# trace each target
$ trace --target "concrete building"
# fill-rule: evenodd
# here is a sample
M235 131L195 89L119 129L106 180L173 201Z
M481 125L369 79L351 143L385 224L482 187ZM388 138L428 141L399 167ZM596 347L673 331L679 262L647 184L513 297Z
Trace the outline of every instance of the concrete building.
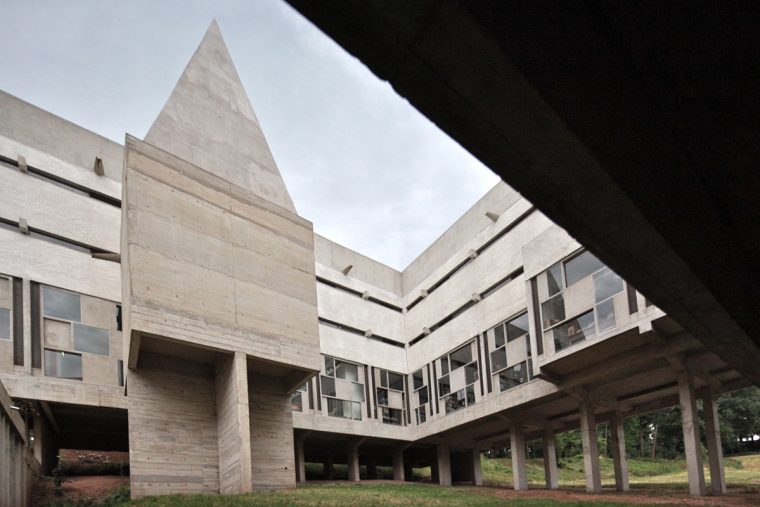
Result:
M601 491L596 426L602 421L611 424L617 489L628 489L623 418L680 404L691 493L706 494L695 400L704 399L713 493L725 491L715 400L718 394L751 384L741 368L657 307L506 183L497 184L403 271L397 271L314 233L310 222L297 214L217 27L213 23L144 140L128 136L121 146L9 95L0 92L0 381L24 415L1 419L45 471L52 468L59 448L129 450L132 496L177 493L232 493L290 487L305 480L305 462L323 463L328 478L335 463L347 463L349 480L371 479L380 465L393 466L395 480L409 479L414 467L431 466L435 481L481 483L480 451L510 446L516 490L527 488L525 442L541 438L545 444L546 487L557 488L555 433L581 429L588 491Z

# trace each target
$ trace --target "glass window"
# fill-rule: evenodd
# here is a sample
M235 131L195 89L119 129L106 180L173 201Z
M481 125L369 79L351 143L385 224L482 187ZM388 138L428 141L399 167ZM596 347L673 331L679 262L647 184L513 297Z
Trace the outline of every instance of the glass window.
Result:
M399 409L395 409L384 407L382 410L383 419L383 423L388 424L398 425L402 425L402 411Z
M529 314L525 313L507 322L506 326L508 341L512 341L528 333L529 329L529 322L528 315Z
M424 386L417 391L418 397L418 405L422 405L427 403L429 400L429 394L428 387Z
M117 331L122 331L122 306L117 304L116 309L116 315Z
M597 303L606 299L624 290L623 280L615 273L608 269L604 269L604 270L594 275L595 299Z
M73 324L74 345L74 349L81 352L86 352L108 356L109 354L109 332L108 330L76 323Z
M559 294L541 304L541 308L543 328L546 329L560 322L565 319L565 315L564 298L562 294Z
M491 353L491 368L493 373L494 373L503 369L507 367L507 361L506 352L505 348L501 348L496 350Z
M548 295L551 296L558 293L562 290L561 273L561 265L558 263L553 266L547 270L546 275L547 281Z
M479 379L478 366L477 360L465 366L465 384L471 384L475 382Z
M388 388L398 391L404 391L404 380L403 375L398 374L390 372L388 372Z
M388 386L388 372L385 370L380 370L380 383L381 387L387 388Z
M415 409L415 413L416 419L418 425L426 422L426 409L425 405Z
M76 294L52 288L53 287L43 286L43 309L44 315L78 322L81 321L81 315L80 296Z
M614 299L607 299L607 300L596 305L596 311L599 333L615 328L616 324L614 306Z
M11 337L10 314L10 310L0 308L0 339L5 339L9 340Z
M583 340L587 337L594 334L594 319L593 312L590 311L582 315L559 326L554 329L554 335L555 349L558 351Z
M471 362L472 362L472 348L470 343L469 343L461 347L450 354L450 367L451 371L453 371Z
M335 375L334 358L327 356L325 356L325 374L330 377L334 377Z
M449 377L450 376L446 375L438 379L439 397L450 393L450 384Z
M48 376L67 379L82 380L82 359L80 354L76 354L65 352L45 349L45 375Z
M352 418L355 420L361 420L362 416L361 403L357 402L352 402Z
M352 383L352 400L354 401L365 402L365 396L364 385L359 383Z
M325 396L330 396L334 397L336 394L335 379L331 377L321 376L321 382L322 394Z
M440 359L440 365L441 375L445 375L449 373L449 369L448 356L445 356Z
M522 362L507 369L499 374L500 388L502 392L526 382L528 379L526 363Z
M466 399L465 390L463 389L451 394L446 397L444 401L446 413L450 413L466 406Z
M467 406L474 404L476 400L475 395L475 390L474 385L470 385L465 388L465 393L467 402Z
M501 347L505 342L504 324L500 324L494 328L494 338L495 348Z
M328 415L335 417L344 417L344 401L342 400L332 398L328 398L327 401Z
M421 369L416 371L412 374L413 380L414 390L418 389L424 385L423 373Z
M565 262L565 270L566 284L568 287L605 266L596 258L590 251L585 251L580 254Z
M338 378L347 380L355 382L358 381L358 369L356 365L337 360L335 362L335 376Z
M376 391L377 404L387 406L388 404L388 389L378 388Z
M296 391L292 396L290 402L291 410L296 411L302 412L303 409L302 404L302 395L301 391Z
M527 357L531 357L532 356L531 345L530 335L525 335L526 349L527 353Z

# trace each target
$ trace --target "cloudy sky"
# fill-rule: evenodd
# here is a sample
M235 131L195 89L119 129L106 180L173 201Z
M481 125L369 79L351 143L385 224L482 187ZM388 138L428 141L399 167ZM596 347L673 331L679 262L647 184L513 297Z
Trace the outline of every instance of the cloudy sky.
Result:
M159 112L212 19L216 18L299 213L313 222L318 233L398 269L403 269L497 181L497 177L426 119L360 63L280 0L210 1L171 0L117 1L0 0L0 18L7 21L0 45L1 89L120 143L127 132L142 138Z

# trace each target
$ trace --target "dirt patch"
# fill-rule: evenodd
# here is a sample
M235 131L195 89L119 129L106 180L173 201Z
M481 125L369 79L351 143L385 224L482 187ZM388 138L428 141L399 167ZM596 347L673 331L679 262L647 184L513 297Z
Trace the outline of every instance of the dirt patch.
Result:
M48 477L37 480L34 487L34 500L33 505L46 505L63 499L76 501L85 499L95 501L101 501L107 498L111 493L120 488L129 485L129 477L111 476L79 476L75 477L66 477L61 486L61 495L56 495L52 480Z

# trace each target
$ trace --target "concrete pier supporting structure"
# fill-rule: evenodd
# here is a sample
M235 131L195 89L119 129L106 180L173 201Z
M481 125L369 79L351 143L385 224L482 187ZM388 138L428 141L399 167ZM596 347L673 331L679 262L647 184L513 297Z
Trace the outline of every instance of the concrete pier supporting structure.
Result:
M627 460L623 416L618 410L613 415L610 421L610 441L612 452L616 489L618 491L629 491L629 480Z
M702 392L703 408L705 423L705 429L708 452L711 486L711 492L714 494L726 494L726 483L719 421L717 407L717 402L712 385L708 385Z
M690 495L700 496L704 495L706 490L701 451L700 434L693 374L687 370L683 370L678 375L678 390L684 440L684 448L687 468Z
M323 474L325 480L334 480L335 476L333 462L333 456L327 456L324 461L323 468Z
M393 472L393 480L398 481L404 481L406 477L403 450L395 450L393 454L392 460Z
M350 443L348 447L346 456L347 462L347 481L356 482L360 481L360 475L359 452L358 453L359 444L354 443Z
M451 463L450 448L448 444L438 444L436 447L436 460L437 482L441 485L446 486L450 486L452 482Z
M544 431L543 444L545 479L547 489L558 489L558 473L556 451L556 442L554 430L552 428L548 428Z
M528 490L526 459L526 443L522 427L519 424L513 423L510 426L510 436L513 476L513 486L515 490Z
M219 486L221 494L234 494L250 492L252 487L252 471L250 433L248 378L246 355L239 351L220 358L216 364L215 377L219 463Z
M305 472L305 463L304 442L302 438L295 438L295 452L296 474L296 481L299 483L303 483L306 481Z
M472 449L472 483L477 486L481 486L483 482L482 477L481 450L477 447Z
M590 398L586 397L580 403L580 425L583 451L584 469L586 480L586 491L596 493L601 492L601 479L596 427L596 421L593 404Z

